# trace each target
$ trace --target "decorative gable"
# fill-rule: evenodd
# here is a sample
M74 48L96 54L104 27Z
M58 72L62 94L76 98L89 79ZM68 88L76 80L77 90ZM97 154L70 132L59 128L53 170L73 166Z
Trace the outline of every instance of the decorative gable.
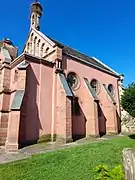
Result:
M37 56L43 58L48 54L52 52L55 46L55 43L52 41L42 33L39 31L33 28L32 28L29 34L29 36L25 46L23 52L27 53L31 55Z

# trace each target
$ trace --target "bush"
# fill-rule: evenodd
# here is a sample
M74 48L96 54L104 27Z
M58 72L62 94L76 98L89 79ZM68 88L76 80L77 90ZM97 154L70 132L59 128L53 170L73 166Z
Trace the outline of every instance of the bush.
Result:
M119 165L111 169L109 169L107 165L100 165L96 167L94 171L95 171L96 174L95 179L96 180L124 180L124 174L122 165Z
M127 89L126 88L121 98L121 104L124 110L125 110L133 117L135 117L135 83L133 83L129 85Z

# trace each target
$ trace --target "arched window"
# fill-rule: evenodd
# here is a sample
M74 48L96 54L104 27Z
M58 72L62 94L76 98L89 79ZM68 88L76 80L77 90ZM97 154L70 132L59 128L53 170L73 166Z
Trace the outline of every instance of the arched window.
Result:
M41 47L40 56L43 57L43 51L45 44L43 43Z
M95 79L93 79L90 83L91 86L96 93L100 92L99 91L99 84L97 80Z
M49 47L47 47L45 51L46 54L49 50Z
M58 60L56 62L56 68L58 69L62 69L62 61Z
M40 38L37 43L37 55L40 56L39 51L40 53L40 40L41 42Z
M108 91L112 94L110 95L114 96L114 88L112 84L109 84L108 87Z
M77 76L74 72L70 72L72 73L69 73L67 77L67 81L70 87L74 90L77 88L78 88L79 84L79 80Z
M36 48L36 44L37 38L35 35L34 42L33 41L34 45L33 47L34 47L33 51L33 55L35 55Z
M33 13L32 20L32 25L34 25L34 18L35 18Z
M37 46L38 48L41 40L39 39L37 43Z

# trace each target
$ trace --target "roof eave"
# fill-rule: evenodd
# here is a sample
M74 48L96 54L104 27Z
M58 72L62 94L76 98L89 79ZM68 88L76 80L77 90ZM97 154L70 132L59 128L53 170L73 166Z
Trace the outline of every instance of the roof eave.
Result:
M121 75L119 73L115 71L111 68L98 59L96 57L92 57L93 59L101 64L105 67L107 68L114 73L119 76Z
M114 73L102 68L91 63L80 58L76 56L74 56L68 53L64 52L62 53L73 58L79 62L80 62L89 66L94 67L94 68L107 73L118 78L120 77L120 76Z

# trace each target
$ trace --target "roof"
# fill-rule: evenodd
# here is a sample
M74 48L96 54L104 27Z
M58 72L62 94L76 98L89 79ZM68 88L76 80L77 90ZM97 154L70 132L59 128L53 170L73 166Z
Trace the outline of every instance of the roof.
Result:
M47 36L40 31L36 30L35 28L31 28L31 30L29 34L29 36L32 30L34 31L50 44L53 47L57 46L61 48L62 48L64 54L68 55L69 56L70 56L75 59L75 60L88 65L89 66L91 66L101 71L103 71L116 77L119 78L120 75L112 69L94 57L89 57L89 56L74 49L73 48L66 45L54 39L49 36ZM23 52L26 46L26 43L25 46L23 50Z
M24 95L24 90L17 90L15 94L14 98L12 102L11 109L14 110L20 110L22 103Z
M65 91L67 97L73 97L73 95L71 89L70 89L66 79L64 75L64 74L59 73L60 80L62 84Z
M30 62L24 61L21 62L21 63L17 65L18 69L26 69L28 67L29 63Z
M11 63L11 59L12 60L8 50L4 47L1 47L1 52L3 53L5 60L5 62L10 63Z
M90 93L95 101L99 101L99 100L95 92L91 86L87 78L84 78L84 80Z
M8 51L8 53L10 56L11 60L15 59L16 58L18 54L18 50L17 47L15 47L13 43L8 39L4 39L3 41L0 41L0 51L2 47L7 51ZM6 53L7 55L7 52Z
M110 73L113 75L118 76L118 73L117 73L110 68L108 67L98 60L94 59L96 58L90 57L68 46L63 44L63 43L58 42L58 41L53 39L49 37L55 44L63 49L63 53L65 53L65 54L73 56L73 57L78 58L84 60L84 62L87 62L96 67L101 69L105 71L109 71L107 72Z

